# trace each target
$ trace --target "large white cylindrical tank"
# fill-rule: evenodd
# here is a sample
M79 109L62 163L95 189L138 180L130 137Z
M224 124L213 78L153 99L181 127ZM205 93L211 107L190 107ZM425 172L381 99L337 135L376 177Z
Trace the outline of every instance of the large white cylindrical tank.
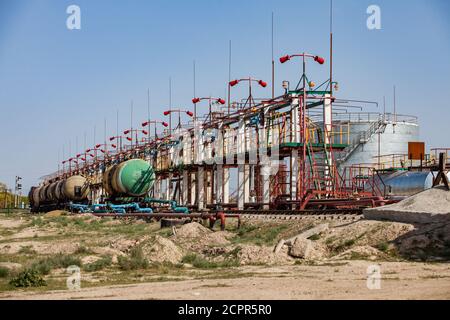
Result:
M416 118L412 116L395 116L390 114L384 117L382 114L361 114L360 116L352 113L346 121L343 114L333 120L334 132L333 139L333 143L347 145L347 147L341 151L336 150L335 158L340 172L342 173L345 167L362 164L367 166L371 164L376 165L378 162L377 156L398 155L408 155L408 142L419 141L419 126ZM389 167L388 162L385 166ZM384 157L381 161L383 163Z

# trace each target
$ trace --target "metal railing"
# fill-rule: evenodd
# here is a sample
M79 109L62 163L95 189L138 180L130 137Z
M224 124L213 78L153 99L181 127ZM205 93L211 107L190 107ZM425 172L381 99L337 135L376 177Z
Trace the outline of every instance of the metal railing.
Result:
M381 121L399 123L399 122L404 123L409 123L418 124L418 117L410 115L397 114L391 113L367 112L343 112L341 113L333 113L333 122L338 121L346 121L355 123L359 123Z
M357 133L355 137L353 138L349 144L349 146L344 149L344 155L338 160L342 162L346 160L357 148L360 145L368 142L372 136L385 127L385 121L381 120L377 120L371 124L367 130Z

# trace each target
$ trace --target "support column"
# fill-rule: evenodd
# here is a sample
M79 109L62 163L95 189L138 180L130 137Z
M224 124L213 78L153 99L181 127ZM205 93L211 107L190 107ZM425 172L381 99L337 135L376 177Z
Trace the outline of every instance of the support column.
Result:
M230 180L229 168L223 168L223 198L222 202L225 204L228 204L229 202L229 178Z
M244 202L248 203L250 199L250 165L245 165L244 174Z
M205 176L206 174L206 203L207 205L212 204L212 191L214 187L213 186L213 176L212 178L213 173L211 170L207 170Z
M188 180L189 176L189 172L186 170L183 171L182 192L182 199L181 203L184 205L187 205L188 203L189 182Z
M216 191L216 203L223 203L223 165L219 164L218 164L216 168L216 177L215 181Z
M291 118L290 122L291 138L291 142L299 143L301 139L300 134L300 129L299 110L300 106L299 105L299 100L297 97L293 97L291 107L292 105Z
M167 176L165 180L166 186L166 200L171 200L171 193L172 189L171 184L171 179L169 175L168 178Z
M290 164L291 169L290 172L290 186L291 200L297 200L297 195L298 189L297 191L297 186L299 175L299 167L298 154L298 150L293 150L291 151Z
M197 173L191 173L190 176L190 203L191 205L195 205L196 203L196 191L197 181L196 176L197 178Z
M244 173L245 169L245 165L243 164L239 164L238 167L238 188L237 192L238 196L237 195L238 201L238 208L239 210L243 210L244 209L244 205L245 197L244 199L245 190L244 183L245 185Z
M324 162L325 160L324 173L324 178L331 178L331 169L333 165L332 161L331 150L329 143L333 143L330 139L332 132L332 108L330 96L328 93L325 97L323 107L323 112L324 134L324 149L325 155ZM332 191L332 181L326 181L326 191Z
M158 199L161 198L161 179L158 177L157 177L155 182L154 197L154 198Z
M238 174L238 209L243 210L245 202L246 176L245 171L246 173L245 154L245 122L242 118L239 122L237 137L237 152ZM247 176L247 183L248 181L248 174Z
M199 167L198 169L197 184L197 202L198 210L203 210L204 208L204 194L205 196L204 189L204 169L203 167Z
M270 201L270 177L271 169L270 165L263 165L261 168L262 189L262 200L264 204L263 207L264 211L269 209L269 205L268 204Z

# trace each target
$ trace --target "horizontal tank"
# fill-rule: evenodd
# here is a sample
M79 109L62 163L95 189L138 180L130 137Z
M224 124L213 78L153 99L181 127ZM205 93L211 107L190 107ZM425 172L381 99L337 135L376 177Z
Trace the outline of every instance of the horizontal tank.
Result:
M103 185L106 192L110 195L119 195L141 196L146 194L153 185L155 178L153 167L148 162L141 159L131 159L111 167L106 170L103 179Z
M374 177L374 182L379 190L385 190L386 195L397 196L410 196L425 190L430 189L437 174L437 172L422 172L402 171L391 173L384 173ZM365 190L371 191L372 187L368 181L365 185ZM450 173L448 173L448 177L450 178Z
M86 199L89 192L89 186L86 178L80 175L76 175L68 178L64 180L63 184L61 186L61 193L64 199L72 201L77 201L81 200Z
M52 182L48 187L46 191L46 197L47 201L55 201L55 191L57 183L56 182Z
M49 185L45 185L39 188L39 203L43 203L47 202L47 199L46 192Z
M54 205L68 201L79 201L87 199L87 196L89 192L89 188L88 181L83 176L78 175L72 176L66 179L47 184L39 187L32 187L29 194L30 202L31 206L35 209L37 209L41 206L45 206Z
M54 192L54 197L56 201L60 201L64 200L64 196L63 194L62 187L64 183L64 180L59 180L61 181L56 182L56 184Z
M39 192L38 187L32 187L30 190L29 195L28 193L29 202L32 207L40 205L39 204Z

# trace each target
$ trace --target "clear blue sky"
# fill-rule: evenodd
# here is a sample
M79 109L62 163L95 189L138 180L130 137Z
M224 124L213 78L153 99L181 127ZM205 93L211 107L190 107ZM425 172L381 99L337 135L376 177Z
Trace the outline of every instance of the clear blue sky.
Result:
M174 105L192 107L193 85L193 59L197 66L197 94L225 96L228 73L228 41L232 39L232 77L255 76L270 82L271 58L270 44L271 12L275 14L275 58L284 54L306 51L324 56L328 60L328 0L305 1L215 0L166 1L0 0L0 132L1 136L0 167L0 180L12 187L15 175L22 175L25 189L38 182L38 178L57 169L58 156L64 144L67 158L70 140L73 155L78 136L78 150L83 150L85 131L89 147L93 145L93 132L96 125L97 143L103 140L103 123L106 116L109 132L115 131L116 109L121 113L120 128L129 126L130 100L135 100L135 126L147 117L147 88L151 89L151 113L153 118L164 118L161 114L169 102L168 79L172 76ZM421 138L427 142L427 147L450 146L447 130L450 114L450 105L446 96L450 89L450 6L447 0L369 0L334 0L335 79L341 84L337 97L381 101L384 94L388 98L388 110L392 108L392 86L396 83L398 96L398 112L417 115L421 125ZM296 80L300 66L294 63L281 66L277 62L276 91L281 94L281 80ZM366 27L366 8L371 4L380 5L382 15L382 30L369 31ZM72 4L81 6L81 30L67 30L66 25L66 7ZM327 79L327 67L310 65L310 77L317 82ZM270 88L258 89L256 96L270 95ZM234 89L233 98L245 95L243 89Z

